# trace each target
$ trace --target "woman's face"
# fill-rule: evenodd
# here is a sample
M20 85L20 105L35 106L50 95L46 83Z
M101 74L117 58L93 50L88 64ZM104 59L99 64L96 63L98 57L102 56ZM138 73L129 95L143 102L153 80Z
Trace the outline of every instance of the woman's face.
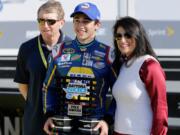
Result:
M118 47L118 48L122 54L126 56L127 57L131 56L131 55L135 49L136 47L136 42L135 37L132 36L132 34L126 32L123 28L124 27L118 27L118 28L115 35L115 39L117 43Z

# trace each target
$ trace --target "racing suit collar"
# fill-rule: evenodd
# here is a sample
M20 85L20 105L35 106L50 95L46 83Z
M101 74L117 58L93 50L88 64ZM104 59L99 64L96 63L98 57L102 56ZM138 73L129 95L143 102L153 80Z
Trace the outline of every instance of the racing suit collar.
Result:
M78 44L78 47L82 48L86 48L94 44L95 40L95 37L94 40L93 39L90 43L84 44L80 43L77 38L75 39L77 46Z

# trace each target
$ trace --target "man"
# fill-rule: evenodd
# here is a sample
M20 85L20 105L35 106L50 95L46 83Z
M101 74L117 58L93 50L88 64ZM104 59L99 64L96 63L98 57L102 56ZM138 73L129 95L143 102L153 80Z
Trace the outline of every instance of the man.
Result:
M64 19L64 11L60 2L52 0L43 4L38 10L37 15L37 19L40 32L40 35L22 44L19 50L17 61L17 66L14 81L18 83L19 88L20 92L26 101L24 109L23 130L23 135L44 135L43 126L44 121L43 118L42 94L42 88L47 68L47 60L48 56L51 52L52 48L57 44L61 43L61 42L70 40L70 38L64 35L60 29L62 28L65 22Z
M112 84L115 79L115 75L111 67L114 58L112 49L108 46L100 42L95 39L96 33L100 26L100 13L97 7L92 3L85 2L77 5L74 11L71 15L73 18L73 26L76 37L73 41L63 43L53 50L50 65L44 82L43 93L43 99L44 113L48 118L44 126L45 132L52 135L54 131L59 133L61 135L68 135L91 134L99 134L98 129L101 128L101 135L108 135L108 128L106 123L102 120L106 112L105 106L106 96L109 88ZM95 130L93 128L99 123ZM54 90L54 83L56 87Z

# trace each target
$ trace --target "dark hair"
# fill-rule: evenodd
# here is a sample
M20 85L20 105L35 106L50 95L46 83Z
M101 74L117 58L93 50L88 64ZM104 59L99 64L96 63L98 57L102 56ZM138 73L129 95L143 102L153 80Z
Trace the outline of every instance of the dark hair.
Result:
M113 32L115 52L116 55L115 62L117 62L121 59L122 55L118 48L117 43L115 39L115 36L118 28L121 27L127 32L134 36L135 37L136 43L136 47L132 55L134 57L138 57L143 55L148 54L156 58L156 55L152 48L145 30L142 24L137 20L131 17L127 16L121 18L116 21L113 27Z

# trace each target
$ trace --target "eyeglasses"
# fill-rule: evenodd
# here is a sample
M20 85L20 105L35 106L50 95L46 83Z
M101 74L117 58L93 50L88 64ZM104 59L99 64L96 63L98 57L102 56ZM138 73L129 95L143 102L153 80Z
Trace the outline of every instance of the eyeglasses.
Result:
M46 19L38 18L37 20L40 25L43 25L47 22L48 25L50 26L55 24L58 20L52 19Z
M124 36L125 39L129 39L132 38L132 34L125 32L127 33L116 33L115 35L115 39L117 40L121 40Z

